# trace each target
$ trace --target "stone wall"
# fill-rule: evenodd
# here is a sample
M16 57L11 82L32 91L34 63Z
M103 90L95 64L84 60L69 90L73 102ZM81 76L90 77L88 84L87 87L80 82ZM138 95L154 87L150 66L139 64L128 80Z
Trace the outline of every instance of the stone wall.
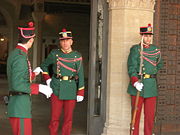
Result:
M149 23L153 24L154 4L155 4L154 0L109 0L109 43L108 47L109 53L108 66L108 86L107 101L106 122L103 135L125 135L129 134L129 128L131 115L130 113L131 109L130 102L130 97L127 93L127 87L129 82L129 78L127 72L127 59L129 52L130 48L132 45L140 42L139 29L140 26L145 26ZM141 128L141 135L143 135L142 130L142 125Z

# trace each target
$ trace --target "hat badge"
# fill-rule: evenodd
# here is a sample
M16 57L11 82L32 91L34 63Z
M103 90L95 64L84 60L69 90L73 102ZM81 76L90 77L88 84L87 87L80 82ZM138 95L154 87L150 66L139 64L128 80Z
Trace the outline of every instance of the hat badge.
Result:
M63 37L67 37L67 33L65 32L63 32Z
M152 27L151 26L147 28L147 31L150 32L152 31Z

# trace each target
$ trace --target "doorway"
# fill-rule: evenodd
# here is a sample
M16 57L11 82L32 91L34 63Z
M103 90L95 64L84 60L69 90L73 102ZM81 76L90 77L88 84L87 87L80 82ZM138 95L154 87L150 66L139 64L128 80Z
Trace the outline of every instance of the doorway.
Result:
M63 28L65 28L72 31L74 40L73 49L76 50L82 54L84 60L85 86L86 90L85 95L85 100L81 103L77 103L74 114L73 127L72 131L72 135L100 135L103 131L105 121L106 109L106 90L107 68L107 56L108 26L108 5L106 0L83 0L79 1L69 0L67 1L45 0L44 5L44 9L46 14L42 23L42 43L43 48L46 48L46 55L52 48L58 48L59 41L58 36L59 31ZM49 101L41 94L37 96L32 96L32 103L33 125L33 135L49 135L48 127L50 116L50 105ZM4 119L0 121L4 124L0 124L0 132L4 135L11 135L11 128L8 119L6 115L6 107L1 104L0 108L2 108L0 112ZM21 5L26 7L26 8L22 8L20 15L22 15L24 9L28 8L32 10L31 5ZM30 61L32 57L32 52L30 52ZM23 17L21 17L21 21L23 21ZM29 9L28 12L31 12Z
M85 77L85 97L83 102L77 103L74 111L73 120L72 135L87 135L87 117L88 95L88 76L89 70L88 72L89 66L89 49L90 43L89 45L90 38L89 40L90 30L90 16L91 4L87 0L83 1L56 1L46 0L44 3L44 12L46 13L42 22L42 45L45 50L45 58L51 50L59 48L59 33L64 27L68 31L72 31L73 41L72 49L77 51L81 53L83 57L83 61ZM42 135L48 135L48 127L50 116L50 105L49 101L44 98L43 96L39 97L40 96L33 96L33 111L34 115L33 122L33 129L34 135L36 135L37 129ZM61 133L62 121L62 116L59 129L59 134ZM36 116L41 114L41 118ZM40 105L42 108L38 109ZM41 109L45 107L47 109ZM42 112L46 111L46 113Z
M83 103L78 103L75 109L72 134L95 135L100 135L103 131L105 121L106 109L106 95L107 63L108 49L107 51L108 35L108 5L106 0L99 0L95 1L91 0L89 4L81 5L79 7L75 7L79 5L73 5L69 3L65 3L57 5L57 3L45 3L45 10L50 11L45 17L44 27L43 30L51 31L56 30L52 33L58 33L63 27L68 28L73 31L74 43L73 48L81 53L82 53L84 59L85 73L85 82L86 86L85 99ZM43 43L46 46L47 50L55 45L52 44L58 44L58 39L52 39L44 38ZM59 24L52 25L48 20L57 20L58 20ZM43 37L48 37L49 33L43 33ZM58 17L56 16L58 13L58 9L61 9ZM56 27L59 29L56 29L51 27ZM56 14L53 14L55 10ZM51 37L56 37L55 35ZM57 27L58 25L61 27Z

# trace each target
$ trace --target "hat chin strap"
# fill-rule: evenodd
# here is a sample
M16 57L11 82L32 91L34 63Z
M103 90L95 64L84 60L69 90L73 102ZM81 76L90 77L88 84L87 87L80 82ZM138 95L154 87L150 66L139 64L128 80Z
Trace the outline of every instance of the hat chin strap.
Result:
M22 37L26 39L28 38L32 38L36 36L35 35L34 33L32 36L25 36L23 32L23 31L22 27L20 30L21 34Z
M143 42L143 46L146 48L147 48L151 45L149 44L147 44Z

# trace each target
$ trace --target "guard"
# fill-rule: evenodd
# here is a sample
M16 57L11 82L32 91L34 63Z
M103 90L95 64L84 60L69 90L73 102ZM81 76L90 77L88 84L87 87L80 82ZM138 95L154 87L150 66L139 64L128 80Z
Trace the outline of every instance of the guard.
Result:
M140 34L142 37L142 41L143 51L141 52L141 45L139 44L135 45L134 44L130 50L130 53L128 59L128 72L130 79L130 81L127 92L131 95L132 107L132 112L134 112L134 109L137 108L135 119L133 134L134 135L139 135L139 125L142 106L144 103L144 135L152 135L152 129L153 129L156 101L156 97L158 96L156 78L157 72L161 69L163 65L160 49L156 46L152 44L151 44L153 32L152 34L152 27L150 23L148 26L144 27L140 27ZM137 106L135 106L137 91L140 91L140 96L138 99ZM140 63L140 60L141 54L142 52L142 59L143 61L142 66ZM139 70L141 67L142 71L142 74L139 74ZM140 77L141 75L142 77L141 81L139 81Z
M18 43L16 47L10 54L7 61L7 72L9 88L9 96L8 111L8 115L13 132L13 135L32 135L31 104L31 95L33 94L37 95L40 92L44 94L49 98L52 93L52 89L46 85L38 84L31 83L32 81L35 77L37 75L41 72L41 70L38 66L33 72L31 68L30 62L28 59L28 51L31 47L34 41L35 34L34 33L35 28L33 22L29 22L27 27L18 27L19 33L19 39Z
M81 102L84 98L84 77L83 66L82 57L80 53L76 51L72 50L72 46L73 42L72 37L72 32L70 31L66 31L66 29L64 29L59 33L60 45L60 49L58 49L52 50L48 56L42 64L41 67L43 71L43 76L46 81L47 85L49 85L53 89L53 93L51 97L51 120L49 126L50 131L50 135L57 135L58 133L59 121L62 110L64 109L64 118L62 128L62 135L70 135L72 127L72 121L73 113L76 102ZM50 65L54 66L52 67L53 73L52 78L50 78L48 69L49 65Z

